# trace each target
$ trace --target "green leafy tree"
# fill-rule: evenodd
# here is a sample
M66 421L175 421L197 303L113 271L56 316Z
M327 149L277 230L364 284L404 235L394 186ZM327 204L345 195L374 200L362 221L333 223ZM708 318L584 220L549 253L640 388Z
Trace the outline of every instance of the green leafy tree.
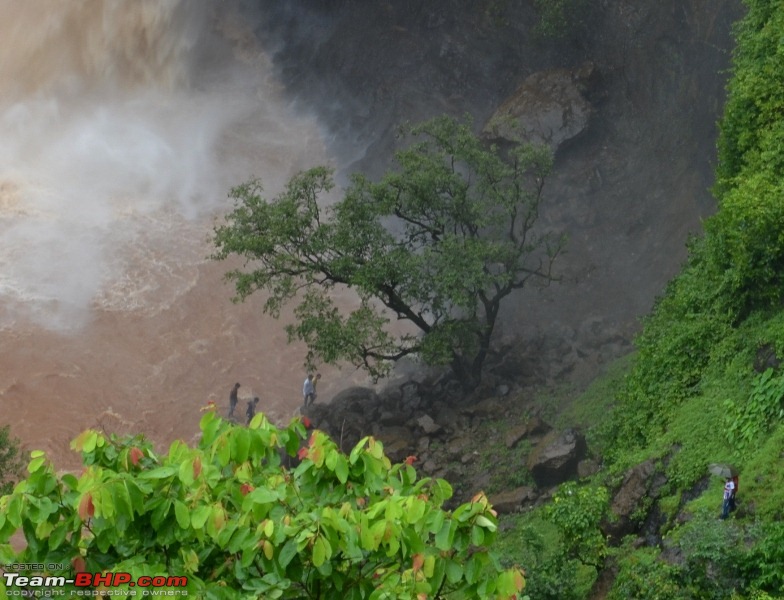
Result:
M558 527L562 535L563 551L566 558L577 560L584 565L593 567L599 570L603 567L607 552L607 541L600 527L601 520L607 515L609 500L609 492L602 486L580 486L573 482L569 482L560 486L554 495L552 503L547 506L546 513L549 520Z
M263 414L256 415L248 428L235 426L208 411L201 421L202 438L196 449L176 440L162 456L141 436L119 439L88 429L71 444L82 453L85 468L79 477L69 474L58 476L42 451L32 452L28 478L17 486L13 494L0 499L0 564L44 565L50 577L79 578L75 573L129 573L131 581L144 577L177 578L161 581L198 598L327 598L332 599L517 598L524 585L523 573L517 568L502 570L488 550L497 529L495 514L483 493L449 513L441 507L453 491L445 480L420 479L410 464L391 464L380 443L371 437L361 440L349 454L342 454L328 436L317 429L309 434L298 419L282 430L272 426ZM27 546L15 552L8 540L21 529ZM291 469L282 465L297 456L301 464ZM0 583L0 595L13 582L4 578Z
M332 363L348 360L376 377L385 375L394 361L415 354L429 364L448 364L467 390L477 386L503 299L532 280L551 282L551 267L562 246L561 240L535 230L544 182L552 163L548 150L524 145L513 149L505 160L497 147L488 147L465 125L444 116L408 130L418 141L395 155L401 170L387 173L377 184L355 174L342 199L327 208L324 196L334 187L331 171L321 166L296 175L273 201L263 199L261 183L253 180L231 190L236 207L215 231L216 260L236 255L245 258L245 267L228 272L227 278L235 283L238 301L261 289L267 293L265 311L277 316L283 304L297 298L296 323L288 327L289 338L303 340L309 348L308 360ZM343 315L329 293L338 285L353 289L359 297L359 306ZM407 325L400 334L389 329L393 318Z

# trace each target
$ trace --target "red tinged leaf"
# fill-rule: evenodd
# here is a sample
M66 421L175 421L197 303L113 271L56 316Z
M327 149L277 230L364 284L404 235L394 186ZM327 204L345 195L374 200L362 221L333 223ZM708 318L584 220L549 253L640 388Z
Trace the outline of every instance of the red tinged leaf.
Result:
M91 493L88 493L82 496L78 509L78 514L81 520L84 521L93 516L95 511Z
M312 427L312 423L310 419L309 418L305 416L302 421L306 429L310 429Z
M309 451L307 447L304 447L300 448L297 455L300 460L304 460L308 455Z
M405 464L410 465L411 465L416 461L418 460L416 456L412 455L409 455L405 460Z
M246 482L247 483L243 483L241 487L241 491L242 495L246 495L252 491L254 490L254 488L251 484Z
M75 573L79 573L86 572L86 563L85 559L81 556L77 556L71 559L71 563Z
M201 460L198 456L194 459L193 464L193 474L194 480L198 478L201 472L202 468Z
M131 461L134 466L138 466L139 462L144 455L143 451L136 447L132 447L129 452L129 457Z
M413 555L412 560L412 568L415 573L421 570L424 564L425 558L423 554L418 553Z

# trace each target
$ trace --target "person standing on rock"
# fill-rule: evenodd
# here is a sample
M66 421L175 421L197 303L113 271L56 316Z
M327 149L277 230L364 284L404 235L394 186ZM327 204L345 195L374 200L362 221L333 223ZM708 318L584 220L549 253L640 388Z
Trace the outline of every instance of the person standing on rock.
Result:
M721 519L725 519L728 518L733 498L733 493L735 489L735 485L733 480L731 477L727 477L725 482L723 500L723 507L722 512Z
M315 402L317 396L316 391L316 387L321 377L321 374L316 374L315 379L312 373L308 375L303 384L303 389L304 407L307 407Z
M240 387L240 383L235 383L230 393L229 402L228 420L233 419L235 409L237 405L238 401L238 391Z

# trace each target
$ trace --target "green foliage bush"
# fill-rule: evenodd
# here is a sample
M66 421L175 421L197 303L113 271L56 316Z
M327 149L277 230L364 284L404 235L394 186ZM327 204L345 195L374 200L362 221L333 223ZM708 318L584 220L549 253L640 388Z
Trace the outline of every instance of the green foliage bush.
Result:
M564 549L562 537L558 528L542 518L542 510L536 509L530 513L504 517L497 545L500 552L503 557L502 562L510 566L517 563L526 570L526 593L534 600L582 600L595 578L595 570L591 568L589 574L585 574L585 567L578 561L567 557Z
M784 407L781 402L784 398L784 375L775 373L771 368L758 375L752 380L751 389L746 401L742 403L734 402L730 400L725 401L727 425L725 429L729 442L741 453L751 449L753 444L761 434L766 433L774 421L781 421L784 417Z
M749 588L755 591L774 594L778 597L784 597L784 522L761 522L754 525L748 536L754 541L746 552L739 559L736 566L747 582Z
M745 17L736 24L734 32L736 43L733 59L734 65L732 77L728 85L728 98L720 128L718 177L721 187L733 186L744 170L762 157L762 149L769 147L769 141L780 135L775 129L780 124L784 110L784 89L780 84L780 76L784 68L784 54L781 46L780 33L784 28L784 14L779 3L774 0L744 0L748 10ZM781 167L782 159L780 152L774 152L775 167Z
M716 511L705 510L696 513L691 520L678 530L675 539L685 561L680 571L683 590L688 590L693 598L720 599L729 597L734 589L743 585L736 566L743 552L742 527L732 520L726 521L718 519Z
M24 464L20 451L20 445L19 441L11 436L10 431L10 427L7 425L0 427L0 496L9 493L13 487L14 483L21 477Z
M757 523L745 528L742 524L717 520L715 512L702 510L696 512L692 519L673 533L664 544L669 550L670 560L665 559L659 549L644 548L631 551L627 547L615 551L618 557L618 573L607 600L624 600L629 597L638 600L748 598L764 598L777 597L784 592L784 578L781 567L784 562L784 527L779 523Z
M620 556L618 573L607 597L608 600L626 600L630 599L641 600L686 600L692 598L681 588L679 569L660 558L660 553L658 549L646 548L631 552L627 550Z
M343 598L347 599L417 598L517 598L525 582L519 568L502 569L488 550L497 529L496 517L483 493L450 512L441 507L453 492L446 480L418 479L414 468L406 464L392 465L377 440L365 438L346 456L322 431L312 431L306 445L300 445L306 435L304 424L295 420L286 430L273 427L262 413L255 417L248 428L235 427L209 411L201 421L202 438L196 449L176 440L162 456L142 436L118 439L88 429L72 443L87 465L81 475L57 475L42 451L32 452L28 479L18 484L13 494L0 499L0 563L63 565L50 575L72 576L74 572L128 572L133 576L186 576L188 594L206 598ZM27 546L16 552L8 542L20 530ZM296 454L302 462L293 471L281 466L281 461ZM0 580L0 593L11 591Z
M564 553L568 558L577 560L584 564L598 569L602 567L607 550L607 541L599 525L607 513L609 505L609 492L605 487L593 485L587 486L570 482L561 485L553 497L545 512L548 519L559 528L564 542Z

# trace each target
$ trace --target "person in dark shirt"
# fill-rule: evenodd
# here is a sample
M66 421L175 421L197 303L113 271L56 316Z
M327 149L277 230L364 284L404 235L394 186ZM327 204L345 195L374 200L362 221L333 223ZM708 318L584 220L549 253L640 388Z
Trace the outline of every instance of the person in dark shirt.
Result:
M248 401L246 412L247 422L248 426L256 413L256 407L259 401L259 397L254 397L252 401Z
M229 404L228 419L232 419L234 415L234 412L238 402L238 391L240 387L240 383L235 383L235 384L230 393Z

